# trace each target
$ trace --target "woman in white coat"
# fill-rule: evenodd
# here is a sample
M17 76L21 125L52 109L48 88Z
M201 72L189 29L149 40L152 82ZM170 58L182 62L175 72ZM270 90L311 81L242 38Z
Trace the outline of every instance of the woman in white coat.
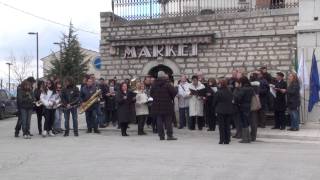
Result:
M144 126L146 121L149 114L148 105L147 106L148 101L148 97L145 91L145 89L144 84L139 82L138 84L137 82L137 90L134 92L137 93L136 98L135 108L136 114L136 118L138 122L138 135L146 135L146 133L144 131Z
M189 100L189 106L190 126L190 130L195 130L195 125L197 122L198 126L198 129L201 130L204 126L205 125L203 115L204 117L204 102L206 94L205 91L205 86L201 83L199 81L197 76L193 76L192 78L192 82L189 87L190 91L191 98Z
M45 108L44 110L45 116L44 131L42 132L42 136L45 137L48 135L51 136L55 136L52 131L52 129L55 119L55 111L60 101L60 98L55 89L54 84L52 80L48 80L46 83L46 87L44 91L41 93L40 98L41 103L43 104Z

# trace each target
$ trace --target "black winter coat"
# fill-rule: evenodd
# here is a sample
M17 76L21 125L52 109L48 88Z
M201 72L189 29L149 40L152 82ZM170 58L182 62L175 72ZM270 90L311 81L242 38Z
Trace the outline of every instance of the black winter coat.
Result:
M274 110L277 111L285 111L286 109L286 93L281 93L280 91L276 91L276 97L274 101ZM278 82L275 84L275 88L282 89L287 89L287 84L286 82L282 80L283 81Z
M68 87L63 89L61 93L61 101L64 106L68 105L69 103L72 106L74 106L78 104L79 104L80 100L80 93L79 89L75 86L73 87Z
M235 97L235 105L236 103L239 107L239 110L243 112L250 112L251 108L251 101L254 94L255 93L253 88L249 86L245 86L240 88L239 89L239 90L234 93Z
M32 92L28 92L21 90L18 97L20 104L20 108L32 110L30 109L33 109L33 103L35 100L35 99Z
M213 106L215 107L215 112L218 114L231 114L235 113L235 111L233 101L233 95L231 91L227 88L220 88L215 95L213 102Z
M135 118L135 114L134 110L135 104L136 99L131 97L133 96L128 95L133 93L131 91L128 91L125 95L124 93L120 91L116 96L117 109L118 121L121 123L127 123L134 122ZM124 98L126 95L127 99Z
M287 105L289 110L297 110L300 105L300 87L299 83L295 82L296 83L293 83L288 86L287 93Z
M152 105L151 108L151 114L154 115L173 115L174 113L174 99L177 93L177 89L173 87L168 80L161 78L159 78L155 80L153 85L152 86L150 91L150 95L153 99Z

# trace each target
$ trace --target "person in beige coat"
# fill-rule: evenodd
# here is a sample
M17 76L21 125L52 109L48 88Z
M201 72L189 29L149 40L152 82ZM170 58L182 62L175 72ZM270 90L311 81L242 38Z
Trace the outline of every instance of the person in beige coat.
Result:
M144 126L146 121L149 114L148 105L147 106L148 101L148 97L145 91L145 89L144 84L139 82L138 84L137 82L137 90L134 92L137 93L136 98L135 108L136 114L136 118L138 122L138 135L146 135L146 133L144 131Z

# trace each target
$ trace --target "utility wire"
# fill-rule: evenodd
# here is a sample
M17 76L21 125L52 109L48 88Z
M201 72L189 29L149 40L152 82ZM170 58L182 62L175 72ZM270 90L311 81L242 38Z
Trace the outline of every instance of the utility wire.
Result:
M9 8L17 11L21 13L26 14L30 16L34 17L41 20L49 22L53 24L59 25L61 26L70 28L70 25L67 25L53 20L47 19L49 18L42 17L26 11L15 7L6 3L0 1L0 5L2 5ZM87 30L80 28L76 28L75 26L75 30L81 31L92 34L97 35L99 35L99 33L93 31Z

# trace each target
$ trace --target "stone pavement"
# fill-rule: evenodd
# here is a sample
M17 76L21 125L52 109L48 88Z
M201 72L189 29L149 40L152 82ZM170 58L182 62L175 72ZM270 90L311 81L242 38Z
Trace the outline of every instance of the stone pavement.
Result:
M13 128L15 124L16 118L7 119L0 121L0 180L57 180L61 179L74 180L87 180L91 179L98 180L176 180L258 180L318 180L320 176L319 172L320 162L320 141L314 141L262 138L258 138L258 141L250 144L240 144L233 138L230 145L218 145L218 132L180 130L174 129L175 134L179 139L173 142L165 141L159 141L157 135L151 134L151 129L147 129L148 136L137 136L136 125L130 125L129 133L131 137L121 137L119 131L113 127L103 129L101 135L91 134L86 134L84 129L85 125L82 117L80 121L82 129L79 137L70 136L66 138L61 135L54 137L46 138L36 135L36 126L35 116L33 116L32 125L32 131L35 135L31 140L13 137Z

